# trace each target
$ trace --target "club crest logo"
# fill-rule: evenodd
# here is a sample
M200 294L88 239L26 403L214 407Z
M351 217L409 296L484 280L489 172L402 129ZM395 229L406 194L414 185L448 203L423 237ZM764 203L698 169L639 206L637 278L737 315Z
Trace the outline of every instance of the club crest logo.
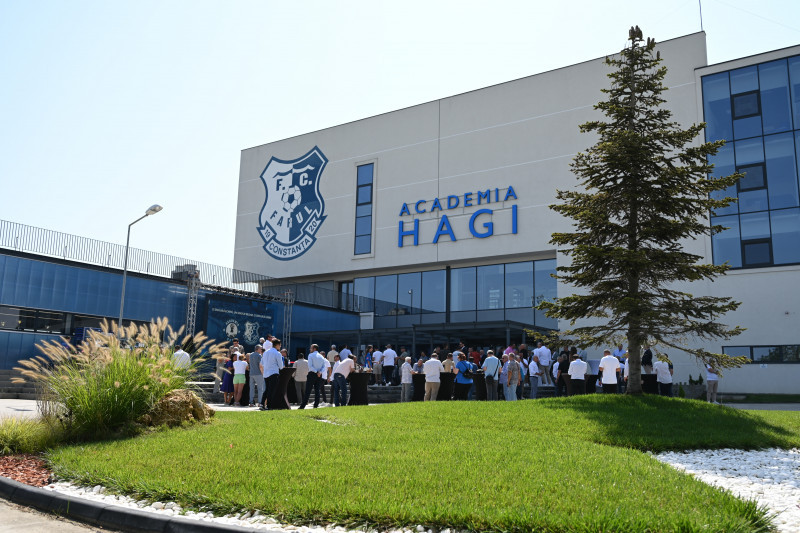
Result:
M259 224L258 231L265 243L264 250L273 257L280 260L289 260L299 257L311 247L316 240L315 234L324 220L324 201L319 190L319 179L328 160L316 145L312 150L298 159L285 161L272 157L260 176L266 191L266 199L259 216Z
M258 330L259 332L259 324L256 322L245 321L245 330L243 336L246 343L251 344L255 344L259 339Z

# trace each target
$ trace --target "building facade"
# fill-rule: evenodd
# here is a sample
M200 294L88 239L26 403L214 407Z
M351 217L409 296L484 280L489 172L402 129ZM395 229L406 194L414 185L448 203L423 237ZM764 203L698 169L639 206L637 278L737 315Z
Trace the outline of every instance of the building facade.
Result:
M549 209L557 190L578 186L568 164L595 139L578 131L580 124L600 117L593 107L609 82L604 59L599 59L244 150L241 156L234 268L336 289L346 307L361 314L360 333L371 340L388 339L425 346L430 342L463 340L469 344L524 341L524 328L558 329L565 326L532 308L539 302L570 292L550 276L568 259L549 242L551 233L570 230L570 223ZM736 192L740 204L714 215L713 220L732 228L719 236L686 242L684 247L711 262L729 262L734 270L719 281L685 286L691 293L729 295L744 303L725 320L749 328L734 341L704 343L707 349L751 356L754 364L726 373L721 390L731 392L795 392L800 367L795 366L800 339L792 327L800 307L789 287L799 287L797 146L799 72L795 64L796 48L708 67L704 33L698 33L658 44L668 70L666 100L675 120L684 125L707 120L707 138L731 140L715 159L718 172L747 171ZM670 353L679 382L702 371L699 365L684 354ZM589 357L599 359L599 347Z

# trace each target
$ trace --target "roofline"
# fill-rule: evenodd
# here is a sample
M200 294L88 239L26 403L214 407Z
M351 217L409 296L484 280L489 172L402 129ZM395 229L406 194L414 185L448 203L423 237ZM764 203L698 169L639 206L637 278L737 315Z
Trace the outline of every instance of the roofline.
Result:
M404 107L330 126L253 146L240 150L243 152L278 142L285 141L356 123L394 113L422 106L441 102L441 101L508 84L517 82L526 79L555 72L600 60L620 52L616 52L568 65L497 83L483 87L466 91L448 96ZM705 35L704 30L656 42L656 45L701 34Z

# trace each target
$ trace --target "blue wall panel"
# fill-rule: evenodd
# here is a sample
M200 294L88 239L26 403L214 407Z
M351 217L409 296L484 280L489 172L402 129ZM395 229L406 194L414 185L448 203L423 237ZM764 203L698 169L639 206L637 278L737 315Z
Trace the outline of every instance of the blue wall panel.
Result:
M0 369L11 369L18 365L18 361L24 359L28 359L41 354L36 347L37 344L45 340L53 340L58 341L60 337L58 335L54 335L8 331L0 331Z

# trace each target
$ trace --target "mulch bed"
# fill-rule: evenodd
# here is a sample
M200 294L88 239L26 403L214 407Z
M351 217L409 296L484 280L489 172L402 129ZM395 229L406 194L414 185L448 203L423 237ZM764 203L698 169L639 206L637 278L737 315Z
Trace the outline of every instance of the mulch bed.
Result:
M8 477L16 481L36 487L41 487L49 484L51 479L52 472L47 468L40 456L29 454L20 454L22 455L0 456L0 476Z

